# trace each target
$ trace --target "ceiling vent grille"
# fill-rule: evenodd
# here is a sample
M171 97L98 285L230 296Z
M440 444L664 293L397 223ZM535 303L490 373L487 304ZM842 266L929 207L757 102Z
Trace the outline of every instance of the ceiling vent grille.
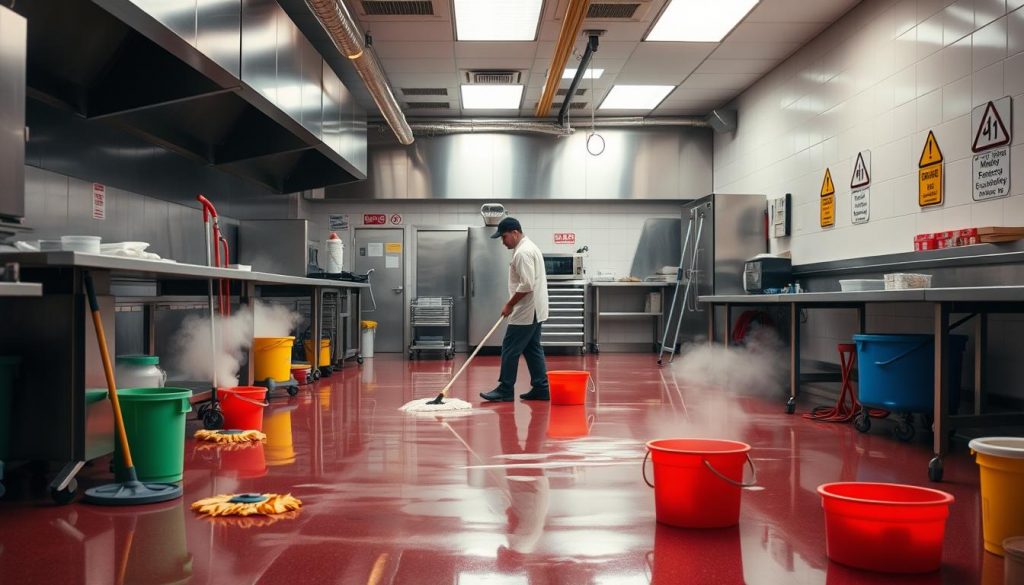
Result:
M406 106L409 109L450 109L450 102L407 102Z
M556 96L564 96L568 94L568 88L561 88L556 91ZM578 96L582 96L586 94L587 90L588 89L578 88L574 95L578 97Z
M431 0L362 0L361 4L365 15L370 16L406 16L411 15L426 16L430 16L434 15L433 4Z
M575 101L570 103L569 110L581 110L586 108L588 104L587 102ZM561 108L562 104L560 103L552 103L551 109L556 110Z
M447 96L448 94L447 88L402 88L402 93L407 96Z
M477 71L465 71L466 81L471 84L504 85L519 84L522 78L522 72L511 70L479 70Z
M641 5L640 3L612 3L596 2L590 4L588 10L586 19L633 19L637 11Z

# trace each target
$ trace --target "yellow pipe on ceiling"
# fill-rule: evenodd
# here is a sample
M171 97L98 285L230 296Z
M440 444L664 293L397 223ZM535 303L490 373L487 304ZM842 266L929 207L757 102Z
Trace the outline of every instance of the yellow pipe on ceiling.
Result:
M559 85L561 81L562 74L571 55L576 41L580 34L584 20L589 8L590 0L569 0L569 2L556 45L552 63L548 70L544 87L535 113L536 117L547 117Z

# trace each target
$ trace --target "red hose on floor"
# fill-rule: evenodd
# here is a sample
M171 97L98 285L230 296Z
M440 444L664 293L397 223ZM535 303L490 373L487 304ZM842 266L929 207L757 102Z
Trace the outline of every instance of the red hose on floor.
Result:
M856 346L852 344L838 344L837 348L839 353L841 363L842 385L841 392L835 406L831 407L824 406L815 408L809 413L803 414L803 418L824 422L851 422L864 408L859 402L855 391L852 386L850 376L856 361ZM889 412L882 409L867 409L868 416L880 418L888 417Z

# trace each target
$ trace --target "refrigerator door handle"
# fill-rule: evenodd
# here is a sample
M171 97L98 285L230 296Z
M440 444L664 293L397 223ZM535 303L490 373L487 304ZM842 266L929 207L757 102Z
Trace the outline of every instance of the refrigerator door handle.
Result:
M470 295L471 297L475 297L475 277L471 273L470 278Z
M462 298L466 298L467 294L468 286L468 279L467 275L463 275L462 278Z

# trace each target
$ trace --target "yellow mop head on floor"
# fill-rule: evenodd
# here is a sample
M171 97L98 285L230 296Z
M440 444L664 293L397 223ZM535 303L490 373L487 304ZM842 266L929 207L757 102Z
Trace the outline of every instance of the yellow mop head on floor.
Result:
M192 510L201 514L213 517L231 516L274 515L297 510L301 508L302 502L291 495L248 493L246 494L224 494L200 500L192 504Z
M219 517L201 516L200 518L205 521L220 526L229 526L243 529L267 527L283 520L287 520L295 518L301 513L297 510L291 512L287 512L270 516L249 516L245 517L237 516L223 516Z
M262 441L266 439L266 435L260 431L252 430L211 430L199 429L193 436L198 440L219 443L237 443L257 441Z

